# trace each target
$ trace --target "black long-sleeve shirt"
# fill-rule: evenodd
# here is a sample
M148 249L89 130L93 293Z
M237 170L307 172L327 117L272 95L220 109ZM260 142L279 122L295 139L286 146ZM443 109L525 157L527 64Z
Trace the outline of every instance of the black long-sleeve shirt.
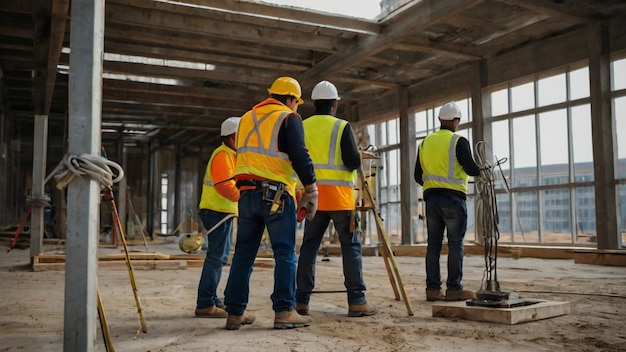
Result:
M470 147L469 141L461 135L456 144L455 153L457 160L467 174L471 176L476 176L480 175L481 169L474 161ZM414 173L414 179L418 184L423 185L423 171L420 160L419 147L416 162ZM433 188L425 191L423 196L425 200L429 194L433 192L444 192L449 194L453 194L462 198L466 199L465 193L448 189ZM443 126L440 129L446 129L455 132L450 128Z
M288 155L294 169L303 185L308 185L316 182L313 164L308 151L305 145L304 138L304 131L301 119L299 115L292 113L285 118L279 130L278 137L278 149Z
M344 129L340 141L340 145L342 156L343 161L345 166L351 170L355 170L361 166L361 160L359 151L353 136L353 133L349 122Z

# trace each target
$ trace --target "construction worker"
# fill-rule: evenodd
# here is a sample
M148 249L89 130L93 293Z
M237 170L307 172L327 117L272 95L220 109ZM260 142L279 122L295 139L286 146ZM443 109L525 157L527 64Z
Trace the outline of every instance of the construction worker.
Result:
M202 192L198 213L207 231L213 229L207 236L207 251L199 283L195 316L209 318L227 318L224 304L217 296L216 292L221 276L223 266L227 263L230 252L230 241L233 219L238 214L237 203L240 195L234 181L235 161L236 152L235 143L236 134L240 117L230 117L221 124L221 136L222 144L214 150L207 164L202 187Z
M336 87L328 81L321 81L314 87L311 97L315 106L315 113L304 121L305 141L313 161L319 192L318 210L313 219L306 221L297 269L296 310L302 315L308 315L310 295L315 285L315 269L316 255L330 221L332 219L340 241L343 260L344 283L347 290L348 316L352 317L369 316L377 313L377 308L366 301L365 293L366 287L363 279L361 238L354 236L355 185L356 169L361 166L360 154L355 143L350 123L335 116L340 98Z
M244 313L248 302L250 276L264 230L267 229L275 261L274 278L274 290L271 296L275 313L274 329L286 329L308 326L312 319L300 315L295 311L296 239L296 211L295 188L298 177L304 186L304 192L297 207L308 209L307 217L312 219L316 212L318 193L313 165L304 143L304 135L301 117L297 113L298 105L303 104L300 83L289 76L276 79L268 90L270 97L256 105L242 116L237 137L237 152L235 175L240 192L237 240L225 292L225 302L228 315L225 328L231 330L238 329L241 325L253 323L255 317Z
M462 116L461 111L453 101L442 106L438 113L441 128L424 139L419 147L414 173L415 181L423 186L423 195L426 205L426 215L428 239L426 259L426 301L456 301L476 298L475 292L464 290L462 285L463 267L463 242L467 225L466 195L468 187L468 175L479 176L482 169L474 162L468 140L456 133ZM440 256L444 232L447 228L448 244L446 295L441 294Z

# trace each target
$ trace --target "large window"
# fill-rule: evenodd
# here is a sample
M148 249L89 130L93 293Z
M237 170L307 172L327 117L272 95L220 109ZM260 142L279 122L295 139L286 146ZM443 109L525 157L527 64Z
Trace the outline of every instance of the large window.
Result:
M595 188L589 70L585 63L579 63L562 69L489 88L485 93L490 102L491 111L484 111L486 129L491 135L485 137L492 142L486 149L488 160L504 160L497 170L496 197L499 214L499 227L502 243L555 244L568 244L594 246L596 237ZM372 144L380 153L376 193L386 230L394 243L401 243L403 238L401 221L411 221L411 243L423 243L427 239L422 188L418 187L418 215L411 219L402 219L400 208L400 168L413 167L415 160L399 160L399 119L392 120L368 126L372 139ZM618 214L617 219L622 245L626 244L626 59L623 55L611 61L611 93L615 146L615 173ZM437 113L442 105L434 105L409 115L415 121L415 141L417 149L427 136L439 128ZM476 150L472 136L472 99L462 99L456 101L463 111L464 117L457 133L468 139L475 154ZM475 190L470 182L468 193L468 225L466 240L476 239L474 210ZM369 226L370 236L376 236L376 226ZM369 217L366 221L373 225L373 218Z
M383 220L385 233L389 236L392 243L396 244L402 242L402 233L400 203L400 169L399 144L400 140L399 119L396 118L382 123L367 126L371 145L378 155L378 159L364 161L364 167L370 169L371 176L368 181L375 197L379 214ZM362 220L362 225L364 229L364 244L370 244L379 243L377 224L372 212L368 211Z
M501 166L505 181L497 184L498 191L497 202L500 212L499 228L502 242L521 243L587 243L595 241L595 225L592 146L591 141L591 120L588 67L576 66L546 75L539 75L530 80L509 83L506 87L498 87L489 92L492 110L486 113L486 123L491 125L494 159L508 158L508 162Z
M168 185L169 187L168 175L164 172L161 176L160 199L160 229L161 233L168 233Z
M440 128L440 124L437 115L443 103L421 111L415 112L412 116L415 122L416 130L416 145L418 149L425 138ZM423 243L427 241L427 230L425 220L425 203L423 199L423 191L421 186L418 186L418 215L412 221L412 228L414 232L411 243ZM471 123L473 119L472 112L472 101L468 98L463 99L449 99L458 105L462 113L461 123L456 133L468 139L470 145L473 145ZM475 240L474 189L473 184L469 184L467 208L468 210L468 225L465 240L470 241ZM414 159L409 167L414 168Z

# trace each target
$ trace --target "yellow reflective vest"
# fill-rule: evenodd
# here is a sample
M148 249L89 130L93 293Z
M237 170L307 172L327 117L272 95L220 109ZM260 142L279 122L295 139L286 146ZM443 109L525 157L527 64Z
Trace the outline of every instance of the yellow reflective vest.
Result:
M440 129L424 139L419 148L420 161L423 171L423 191L434 188L448 189L467 193L469 176L466 173L456 158L456 145L460 136L449 130L444 129Z
M315 115L303 120L306 146L313 162L319 192L318 211L352 210L355 206L355 196L354 191L356 175L356 170L350 170L344 165L341 152L340 140L344 130L347 125L347 121L328 115Z
M202 191L199 207L201 209L207 209L215 211L233 214L238 214L238 203L230 200L219 193L215 188L215 184L211 170L212 165L216 156L222 152L226 153L233 160L235 160L236 154L234 150L223 144L214 150L208 162L203 180Z
M285 118L294 112L279 101L272 98L268 98L243 115L240 121L237 136L237 155L235 173L237 179L239 175L251 175L283 183L288 186L288 192L295 200L295 186L298 179L287 154L278 150L278 133Z

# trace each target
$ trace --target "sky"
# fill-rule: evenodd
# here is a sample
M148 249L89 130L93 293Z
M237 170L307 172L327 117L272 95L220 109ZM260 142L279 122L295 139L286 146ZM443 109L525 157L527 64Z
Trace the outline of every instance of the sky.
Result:
M368 19L374 19L380 12L380 0L258 0L262 2L298 7L337 14Z

